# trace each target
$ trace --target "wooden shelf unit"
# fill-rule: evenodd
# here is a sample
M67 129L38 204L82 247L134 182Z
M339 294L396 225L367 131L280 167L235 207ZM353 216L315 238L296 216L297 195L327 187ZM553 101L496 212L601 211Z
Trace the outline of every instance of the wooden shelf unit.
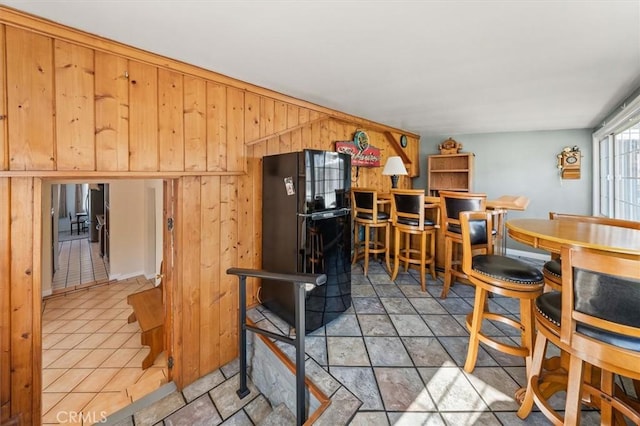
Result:
M427 194L430 196L439 196L439 190L446 190L468 192L472 191L474 153L464 153L462 154L438 155L429 155L427 158L427 168L428 172L427 183Z

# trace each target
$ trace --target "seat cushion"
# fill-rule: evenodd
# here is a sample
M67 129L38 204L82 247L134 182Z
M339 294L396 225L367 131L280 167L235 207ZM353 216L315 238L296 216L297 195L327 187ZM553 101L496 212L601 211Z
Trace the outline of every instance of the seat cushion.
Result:
M559 327L561 322L561 303L562 296L561 292L556 291L552 291L543 294L536 299L535 303L537 311L541 313L543 316L554 324Z
M404 217L398 217L397 222L399 224L401 224L411 226L419 226L419 220L417 219L408 218ZM435 226L434 222L426 219L424 221L424 226Z
M360 218L366 220L373 220L373 214L369 213L363 213L361 212L356 215L356 218ZM377 215L377 220L380 221L384 221L389 219L389 214L384 212L378 212Z
M478 255L473 257L472 262L472 268L474 271L492 278L517 284L536 285L543 283L543 276L540 270L527 263L517 259L499 255Z
M561 272L562 268L560 259L556 259L548 261L543 265L543 270L555 276L560 277L561 277Z
M578 324L577 327L577 332L611 345L635 351L640 352L640 339L609 332L596 328ZM562 296L561 292L553 291L544 294L538 297L535 302L536 308L543 316L557 326L561 326L562 304Z

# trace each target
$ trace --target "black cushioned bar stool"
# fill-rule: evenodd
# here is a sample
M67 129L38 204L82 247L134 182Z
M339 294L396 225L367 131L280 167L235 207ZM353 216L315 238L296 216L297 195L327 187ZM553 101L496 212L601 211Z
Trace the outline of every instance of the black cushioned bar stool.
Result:
M368 275L369 258L371 254L375 255L384 253L387 269L391 271L389 254L390 222L390 218L389 214L378 209L378 200L377 191L373 189L363 188L353 188L351 192L352 202L352 208L354 220L354 250L352 264L355 264L360 257L364 257L364 275ZM379 240L378 229L384 229L385 235L383 243ZM364 241L359 238L360 228L364 228ZM372 229L374 230L372 240L371 235Z
M524 419L531 412L534 401L544 415L555 425L570 424L579 424L581 403L587 401L601 411L601 424L626 424L624 416L636 424L640 424L640 402L628 396L614 384L613 375L618 374L636 381L640 380L640 320L637 310L640 305L640 256L616 254L585 248L564 246L561 253L562 261L562 292L549 292L542 295L536 300L535 322L537 327L537 337L525 397L517 416ZM549 341L570 357L567 366L555 364L554 370L548 369L549 363L545 357ZM557 390L566 390L566 401L564 418L550 405L548 397ZM600 376L590 374L589 370L595 367L600 369Z
M500 255L493 255L493 244L486 244L492 241L492 212L460 212L463 253L462 268L471 282L476 287L473 311L467 317L466 323L470 333L469 345L464 370L470 373L475 368L480 342L504 353L524 357L528 372L533 351L534 333L534 324L533 311L534 301L543 291L544 283L542 273L536 268L520 260ZM521 330L521 344L517 346L504 343L483 333L482 328L484 320L496 321ZM490 293L516 298L520 301L520 321L506 316L488 311L487 298ZM484 245L485 254L474 254L471 247L479 244Z
M391 220L394 232L394 265L391 279L395 280L398 274L400 261L404 263L406 272L409 264L418 265L420 269L420 279L422 291L426 291L426 267L428 266L433 279L436 280L435 261L436 223L425 218L425 208L439 208L434 204L425 204L425 194L423 190L403 190L397 189L392 191L392 197ZM412 235L419 237L419 243L414 246L410 243ZM427 238L430 242L427 249Z

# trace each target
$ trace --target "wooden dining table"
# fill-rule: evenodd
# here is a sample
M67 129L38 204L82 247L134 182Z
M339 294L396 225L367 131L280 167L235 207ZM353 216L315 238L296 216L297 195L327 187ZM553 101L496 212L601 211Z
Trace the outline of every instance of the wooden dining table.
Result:
M572 221L564 221L545 219L513 219L506 222L509 237L516 241L557 254L560 253L562 245L570 245L597 249L610 252L640 256L640 230L619 227L601 224Z

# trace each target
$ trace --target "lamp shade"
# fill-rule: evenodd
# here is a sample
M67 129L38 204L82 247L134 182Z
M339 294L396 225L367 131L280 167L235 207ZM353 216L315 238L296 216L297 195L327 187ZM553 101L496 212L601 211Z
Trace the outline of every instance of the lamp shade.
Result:
M392 156L387 159L385 166L382 172L382 175L408 175L407 171L402 161L401 157L397 156Z

